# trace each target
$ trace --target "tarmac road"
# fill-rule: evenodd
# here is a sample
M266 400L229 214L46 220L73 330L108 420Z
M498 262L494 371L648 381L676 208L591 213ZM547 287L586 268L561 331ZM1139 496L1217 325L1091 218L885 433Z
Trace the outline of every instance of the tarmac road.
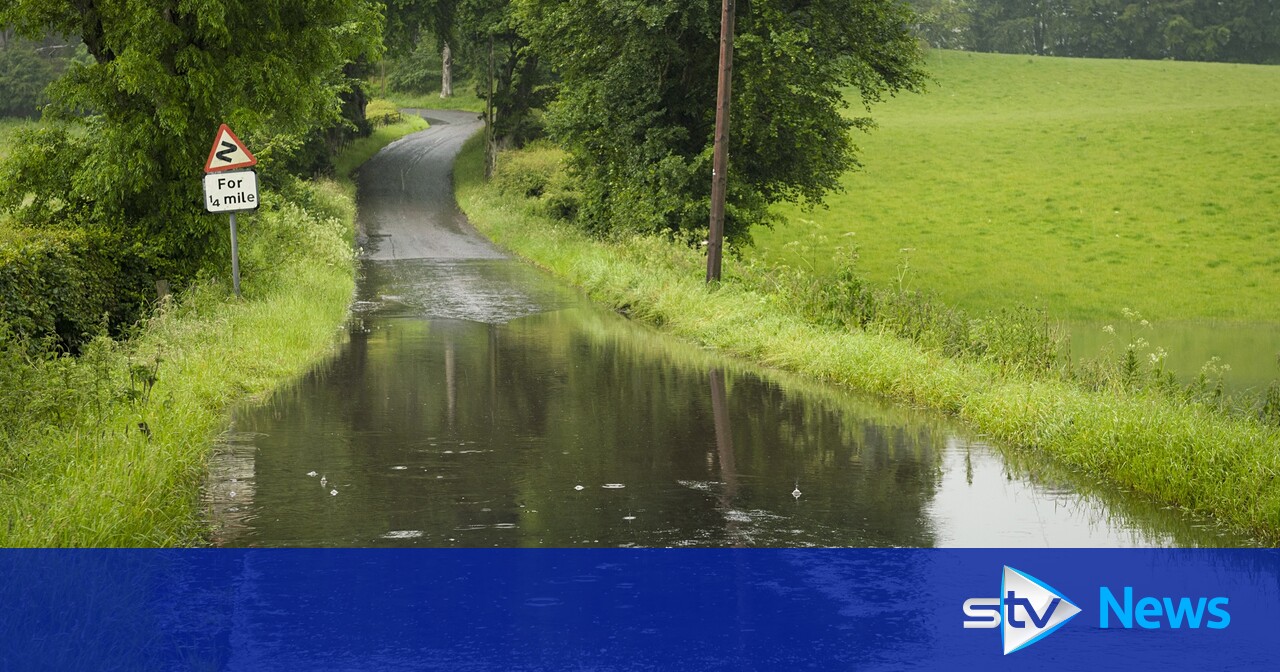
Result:
M463 111L413 110L431 123L431 128L405 137L389 145L361 167L357 176L360 232L359 239L364 258L377 261L412 259L498 259L507 257L472 227L457 206L453 194L452 167L464 141L484 126L476 113Z

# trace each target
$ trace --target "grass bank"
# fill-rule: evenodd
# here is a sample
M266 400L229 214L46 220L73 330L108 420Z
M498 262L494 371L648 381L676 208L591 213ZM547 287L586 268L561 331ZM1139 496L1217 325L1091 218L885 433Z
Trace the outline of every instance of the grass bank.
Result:
M1011 305L1041 305L1057 318L1117 323L1126 307L1155 322L1204 319L1280 323L1280 173L1272 169L1280 160L1280 67L1186 62L1076 59L933 51L927 67L937 80L924 95L903 95L874 108L878 129L858 138L866 168L841 178L846 191L829 198L829 208L808 212L782 207L788 223L773 230L757 230L755 256L831 274L834 249L852 239L860 246L862 269L873 283L896 283L937 293L945 302L979 312Z
M447 98L441 98L438 92L422 93L414 93L399 91L383 86L381 80L375 77L371 83L372 90L377 91L380 98L390 101L402 109L438 109L472 111L479 113L485 109L485 101L477 95L475 86L470 82L455 84L454 95Z
M958 417L997 442L1160 502L1213 516L1234 530L1269 541L1280 540L1280 431L1252 420L1228 417L1194 401L1178 402L1153 390L1106 387L1096 390L996 362L957 357L872 329L850 329L821 323L802 315L794 294L772 280L769 272L750 265L731 264L732 274L714 290L703 284L704 261L698 252L652 237L605 242L586 237L574 226L542 215L543 202L518 197L482 180L482 146L474 139L464 150L454 170L459 204L477 227L503 245L587 291L595 299L696 342L769 365L909 403L932 407Z
M204 540L198 495L211 442L225 428L231 404L265 394L300 375L331 351L354 289L353 238L355 212L354 188L345 175L341 180L297 184L279 193L264 194L261 211L239 220L244 299L231 296L225 272L204 280L158 311L125 342L98 336L78 358L49 355L33 359L25 345L0 329L0 392L6 407L21 408L21 417L9 418L0 437L0 546L161 546L198 544ZM378 130L374 139L354 143L338 161L348 170L358 164L351 155L367 157L395 138L423 127L420 120Z
M409 115L403 115L389 124L376 124L370 137L356 139L348 144L334 160L335 172L345 180L362 164L391 142L411 133L428 128L428 123L420 117Z

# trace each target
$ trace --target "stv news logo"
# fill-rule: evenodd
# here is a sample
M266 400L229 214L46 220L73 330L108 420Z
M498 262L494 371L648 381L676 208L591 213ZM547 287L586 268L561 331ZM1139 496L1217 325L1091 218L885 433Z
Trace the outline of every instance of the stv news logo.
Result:
M1003 652L1007 655L1026 647L1051 634L1082 611L1061 593L1034 577L1011 567L1004 565L1000 598L970 598L963 603L964 628L1001 628ZM1114 628L1151 630L1156 629L1225 629L1231 624L1231 614L1227 612L1229 597L1136 597L1133 586L1124 586L1119 594L1105 585L1099 588L1098 628L1102 630Z
M999 598L972 598L964 601L964 628L1001 628L1003 653L1007 655L1026 647L1051 634L1082 611L1061 593L1030 575L1008 566L1004 566Z

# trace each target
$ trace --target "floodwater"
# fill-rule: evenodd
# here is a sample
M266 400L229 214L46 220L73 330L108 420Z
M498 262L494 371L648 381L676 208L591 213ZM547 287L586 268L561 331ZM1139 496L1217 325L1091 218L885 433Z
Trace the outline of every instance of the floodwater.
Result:
M1199 520L1054 468L1040 458L1003 451L939 415L850 393L742 363L684 343L598 307L524 263L510 259L473 231L452 202L449 166L460 145L480 125L465 113L429 113L433 128L392 144L362 169L359 184L364 261L347 336L334 358L264 403L239 409L211 462L204 494L215 544L234 546L387 546L474 547L685 546L854 547L1007 546L1228 546L1249 544Z
M1047 546L1234 545L1246 542L1223 535L1206 524L1030 462L1018 463L944 418L744 365L688 345L596 307L517 260L429 260L367 261L347 341L333 360L263 405L240 410L215 459L208 494L220 544L266 546Z

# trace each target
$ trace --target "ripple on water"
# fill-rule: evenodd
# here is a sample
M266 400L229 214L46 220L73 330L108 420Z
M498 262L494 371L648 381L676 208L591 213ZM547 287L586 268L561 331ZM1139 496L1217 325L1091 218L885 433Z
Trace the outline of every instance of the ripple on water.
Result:
M423 536L423 532L419 530L394 530L381 535L381 538L388 539L408 539L419 538Z
M490 324L504 324L520 318L564 307L577 299L558 285L549 282L524 264L509 260L424 260L381 261L377 265L378 280L388 289L394 289L395 294L381 294L381 306L388 312L398 313L409 312L428 318L469 321Z

